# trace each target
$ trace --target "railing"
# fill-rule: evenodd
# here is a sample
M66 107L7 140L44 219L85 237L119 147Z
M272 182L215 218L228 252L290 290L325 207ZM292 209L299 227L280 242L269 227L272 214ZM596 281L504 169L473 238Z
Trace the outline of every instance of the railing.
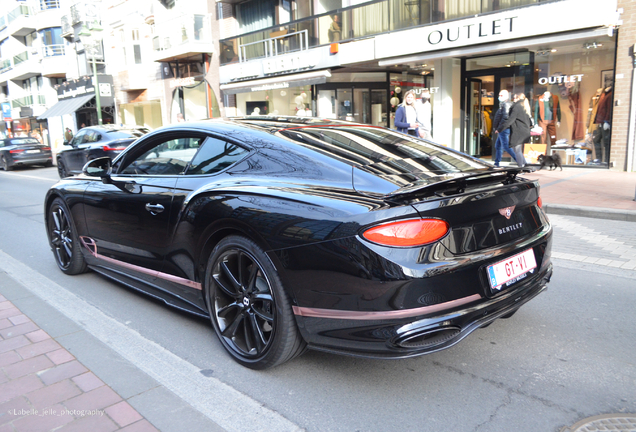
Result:
M28 51L25 51L13 57L13 62L14 66L16 66L25 61L29 60L29 55Z
M51 45L44 45L42 48L42 54L44 58L48 57L61 56L65 54L65 46L62 44L55 44Z
M279 55L279 50L283 52L289 52L291 47L298 47L292 50L305 50L309 48L308 31L306 30L296 32L272 37L271 38L255 42L244 44L239 47L239 61L242 62L247 60L247 54L248 50L254 52L262 52L261 57L269 57Z
M58 9L60 8L60 4L59 0L40 0L40 10L45 11L45 10L54 9Z
M191 43L197 43L208 44L212 42L210 24L210 14L194 14L192 15L185 15L179 16L168 21L156 22L156 26L155 33L161 35L153 38L153 49L156 51L166 50L176 46Z
M11 61L12 60L7 59L5 60L0 61L0 74L12 69L13 65Z
M68 15L65 15L61 17L61 31L62 35L66 35L73 34L73 28L70 22L70 19Z
M42 95L36 94L34 95L30 95L23 97L11 100L12 108L19 108L26 107L34 105L46 105L46 98Z
M9 24L16 19L21 16L30 16L29 7L25 5L20 5L7 14L7 18L8 24Z
M86 22L90 23L95 22L100 22L100 17L98 7L96 4L90 3L77 3L71 6L71 26L82 22Z
M477 14L555 0L515 0L505 7L494 6L500 2L471 2L480 6L476 9L467 8L458 12L444 12L444 0L433 2L413 0L381 0L357 6L335 10L324 14L267 28L220 41L221 47L220 61L221 65L265 57L269 54L265 46L267 40L278 39L279 35L295 34L304 31L308 32L308 47L314 47L331 43L358 39L382 33L416 27L457 18L473 16ZM289 42L279 46L279 53L296 51L300 49L300 45ZM434 8L428 5L432 3L443 6ZM243 53L243 47L247 47Z

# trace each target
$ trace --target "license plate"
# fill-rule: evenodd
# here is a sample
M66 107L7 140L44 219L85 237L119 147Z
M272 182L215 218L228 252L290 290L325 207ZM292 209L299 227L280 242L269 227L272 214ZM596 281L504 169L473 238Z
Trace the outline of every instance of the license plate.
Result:
M36 153L40 153L40 150L36 150L38 149L34 150L28 150L25 152L31 154Z
M490 266L487 269L490 285L493 291L499 291L526 277L528 273L533 273L537 266L533 250L529 249Z

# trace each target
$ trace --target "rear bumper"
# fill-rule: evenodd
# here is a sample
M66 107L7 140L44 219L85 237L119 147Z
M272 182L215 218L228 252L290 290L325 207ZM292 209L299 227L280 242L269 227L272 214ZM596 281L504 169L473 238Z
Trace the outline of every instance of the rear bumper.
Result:
M36 157L27 157L15 158L12 160L8 160L9 164L14 166L25 165L29 165L44 164L52 162L52 155L45 156L39 155Z
M337 319L297 316L300 328L310 348L322 351L368 358L405 358L418 356L446 349L456 344L477 329L488 325L499 318L510 316L526 303L545 290L552 275L552 263L529 281L495 298L481 298L463 305L438 313L409 318L390 320L363 320Z

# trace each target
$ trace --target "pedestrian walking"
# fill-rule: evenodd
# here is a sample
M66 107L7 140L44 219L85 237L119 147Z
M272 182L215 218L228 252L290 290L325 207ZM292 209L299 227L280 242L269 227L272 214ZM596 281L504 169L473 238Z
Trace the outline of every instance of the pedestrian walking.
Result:
M510 111L508 120L499 125L497 129L499 133L510 127L510 140L509 144L516 156L516 162L521 167L525 166L526 162L523 153L523 144L530 141L530 131L532 122L530 116L530 109L528 101L523 93L518 93L513 96L513 104Z
M499 107L495 114L493 121L493 137L495 138L494 157L494 165L499 168L504 151L510 154L514 161L518 161L515 151L510 148L510 128L506 128L500 132L497 131L498 127L508 120L512 104L510 100L510 93L506 90L501 90L498 97L499 103Z
M412 136L418 136L418 132L417 113L415 105L415 92L412 90L408 90L405 94L403 102L397 108L394 122L396 129L400 132L408 134Z

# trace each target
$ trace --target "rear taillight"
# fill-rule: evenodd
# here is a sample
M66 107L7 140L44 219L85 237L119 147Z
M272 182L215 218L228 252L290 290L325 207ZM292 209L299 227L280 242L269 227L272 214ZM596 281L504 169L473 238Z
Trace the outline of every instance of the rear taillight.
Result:
M25 151L24 149L13 149L15 150L10 150L10 153L21 153Z
M103 146L103 150L106 151L121 151L125 149L126 148L125 146L121 147L117 147Z
M52 149L49 147L42 147L41 150L44 151L49 151Z
M542 202L541 197L539 197L537 203L538 207L541 208L542 208Z
M435 219L413 219L393 222L376 226L367 230L362 234L365 239L378 244L389 246L408 247L425 245L437 241L446 235L449 229L449 225L446 221Z

